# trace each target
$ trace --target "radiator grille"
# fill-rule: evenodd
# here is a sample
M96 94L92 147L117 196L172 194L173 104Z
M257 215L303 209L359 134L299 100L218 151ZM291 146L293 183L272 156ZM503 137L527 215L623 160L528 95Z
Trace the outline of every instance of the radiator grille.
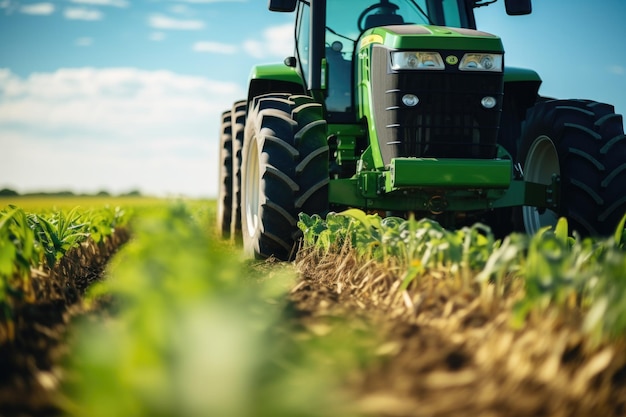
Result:
M384 100L374 100L374 114L381 151L386 165L395 157L472 158L493 158L496 154L496 146L503 93L503 78L501 73L487 73L463 72L456 69L449 71L414 71L390 72L387 63L387 51L383 48L374 48L372 82L374 96ZM401 102L404 94L414 94L420 99L416 107L407 107ZM481 99L486 96L493 96L498 100L494 109L485 109L481 104Z

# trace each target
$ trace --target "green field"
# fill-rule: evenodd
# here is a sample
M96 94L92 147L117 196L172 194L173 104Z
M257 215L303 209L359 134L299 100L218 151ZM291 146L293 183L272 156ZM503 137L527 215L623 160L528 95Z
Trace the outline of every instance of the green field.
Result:
M88 208L97 208L109 206L117 206L125 208L139 208L143 207L147 208L162 205L169 200L153 197L129 196L118 197L84 196L61 197L49 196L0 196L0 208L5 207L10 205L14 205L28 211L51 211L71 209L75 207ZM186 200L190 205L203 204L211 205L216 203L210 200L203 201L193 200Z
M354 210L322 218L301 216L302 246L294 263L246 260L237 244L216 237L214 201L81 199L75 200L16 200L0 204L0 255L2 326L0 365L10 371L0 382L0 414L48 415L50 411L70 416L370 416L527 415L617 415L626 408L626 251L622 229L606 239L584 239L568 234L566 221L535 236L513 235L498 241L482 224L451 232L428 220L384 218ZM104 229L110 224L112 233L90 233ZM9 254L15 261L8 268Z

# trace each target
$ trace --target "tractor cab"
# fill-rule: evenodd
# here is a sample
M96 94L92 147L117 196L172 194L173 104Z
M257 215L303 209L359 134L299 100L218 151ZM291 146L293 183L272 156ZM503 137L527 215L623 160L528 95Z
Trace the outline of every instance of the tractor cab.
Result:
M354 119L354 82L355 70L354 63L360 42L368 42L377 37L372 35L372 29L385 26L409 25L421 25L472 29L476 28L473 9L487 3L471 0L380 0L369 2L358 0L326 1L318 0L308 1L270 0L270 11L292 11L297 9L296 46L296 60L292 61L297 67L305 83L305 89L323 96L330 120L347 121ZM530 0L507 0L507 11L511 14L530 14Z
M319 96L324 96L324 101L330 120L344 122L355 120L355 60L358 54L359 42L375 38L371 33L374 28L386 26L409 25L432 25L470 28L473 24L471 13L467 13L465 0L393 0L384 0L371 3L355 0L334 1L300 2L297 13L296 44L296 61L306 84L306 90L319 91ZM323 31L310 30L312 20L324 19ZM310 65L319 60L319 67Z
M384 0L363 8L362 2L355 0L327 3L325 41L325 62L327 75L326 98L325 102L327 111L337 119L342 114L354 115L353 97L354 71L352 66L359 43L369 39L374 39L376 35L371 35L372 29L385 26L408 25L432 25L462 27L469 27L470 23L467 18L467 13L461 12L464 3L457 4L458 0L450 0L425 2L421 5L413 1L403 0L392 2ZM297 46L298 57L302 57L303 50L308 41L299 36ZM306 13L304 6L301 10Z

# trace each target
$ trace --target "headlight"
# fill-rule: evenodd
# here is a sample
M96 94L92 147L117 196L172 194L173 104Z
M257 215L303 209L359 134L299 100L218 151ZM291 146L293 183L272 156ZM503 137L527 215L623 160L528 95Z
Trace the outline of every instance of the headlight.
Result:
M491 54L471 53L467 53L462 58L459 65L459 69L465 71L481 71L502 72L503 60L503 54Z
M391 57L392 65L392 69L397 70L441 70L445 69L442 57L438 52L432 52L404 51L402 52L392 52Z

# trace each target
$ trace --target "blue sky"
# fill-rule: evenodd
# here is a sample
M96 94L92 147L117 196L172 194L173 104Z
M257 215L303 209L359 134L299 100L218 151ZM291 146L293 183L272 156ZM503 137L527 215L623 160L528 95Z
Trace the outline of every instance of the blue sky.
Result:
M269 13L266 0L0 0L0 188L7 187L23 192L46 190L71 190L77 192L107 191L118 193L136 189L155 195L215 196L217 188L218 121L221 111L244 95L249 71L254 64L280 61L292 51L293 14ZM587 98L614 104L619 113L626 113L626 0L534 0L532 16L507 17L502 1L476 11L480 29L502 36L508 65L537 69L544 81L541 94L561 98Z

